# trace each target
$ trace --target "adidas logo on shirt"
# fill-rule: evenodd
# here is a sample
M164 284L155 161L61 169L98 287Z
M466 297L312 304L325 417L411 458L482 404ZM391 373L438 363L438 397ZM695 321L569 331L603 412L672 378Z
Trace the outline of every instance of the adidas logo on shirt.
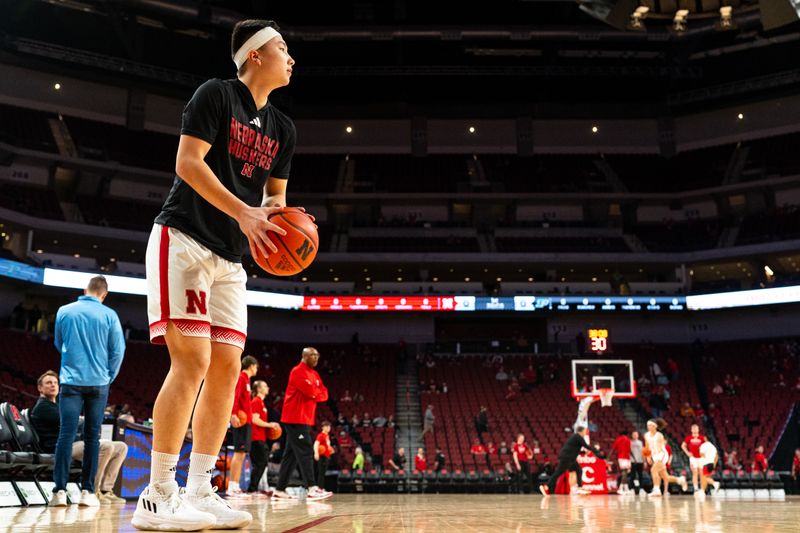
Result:
M255 126L260 129L261 127L261 122L259 117L257 117L253 119L248 123L255 125Z

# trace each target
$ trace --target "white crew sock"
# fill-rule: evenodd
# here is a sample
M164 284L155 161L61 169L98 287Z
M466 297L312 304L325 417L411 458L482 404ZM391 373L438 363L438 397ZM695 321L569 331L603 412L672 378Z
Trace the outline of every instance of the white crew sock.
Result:
M227 491L230 492L234 492L240 490L239 484L238 481L229 481L228 484Z
M186 491L191 494L197 493L200 488L209 485L211 480L211 475L218 457L214 455L209 455L197 453L191 453L186 487Z
M151 450L151 463L150 484L160 484L175 481L177 465L180 455L163 453Z

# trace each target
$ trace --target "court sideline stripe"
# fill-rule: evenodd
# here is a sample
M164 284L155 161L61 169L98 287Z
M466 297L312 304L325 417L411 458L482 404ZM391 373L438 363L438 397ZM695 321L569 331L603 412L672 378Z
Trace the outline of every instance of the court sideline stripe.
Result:
M282 533L299 533L326 522L332 519L339 517L343 515L332 515L330 516L322 517L309 522L281 532Z

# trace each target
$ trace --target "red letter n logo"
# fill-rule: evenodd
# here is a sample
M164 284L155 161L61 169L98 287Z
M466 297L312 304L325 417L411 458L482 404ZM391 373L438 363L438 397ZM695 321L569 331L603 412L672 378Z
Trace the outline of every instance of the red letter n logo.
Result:
M206 291L197 291L188 289L186 290L187 304L187 308L186 312L190 314L198 314L207 315L206 295Z

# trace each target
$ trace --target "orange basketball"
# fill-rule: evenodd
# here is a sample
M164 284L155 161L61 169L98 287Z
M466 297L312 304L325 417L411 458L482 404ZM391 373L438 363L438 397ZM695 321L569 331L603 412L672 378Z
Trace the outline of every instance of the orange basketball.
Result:
M643 456L646 457L650 457L652 454L652 452L649 447L644 447L643 450Z
M271 441L278 440L282 434L282 430L279 425L276 429L269 427L265 428L266 439Z
M319 240L317 230L313 221L308 215L296 208L287 208L282 209L270 216L270 221L286 230L287 234L282 236L272 232L268 232L268 238L275 244L278 249L277 253L270 253L266 258L257 251L255 261L265 271L276 276L289 276L297 274L309 266L315 258L319 247Z

